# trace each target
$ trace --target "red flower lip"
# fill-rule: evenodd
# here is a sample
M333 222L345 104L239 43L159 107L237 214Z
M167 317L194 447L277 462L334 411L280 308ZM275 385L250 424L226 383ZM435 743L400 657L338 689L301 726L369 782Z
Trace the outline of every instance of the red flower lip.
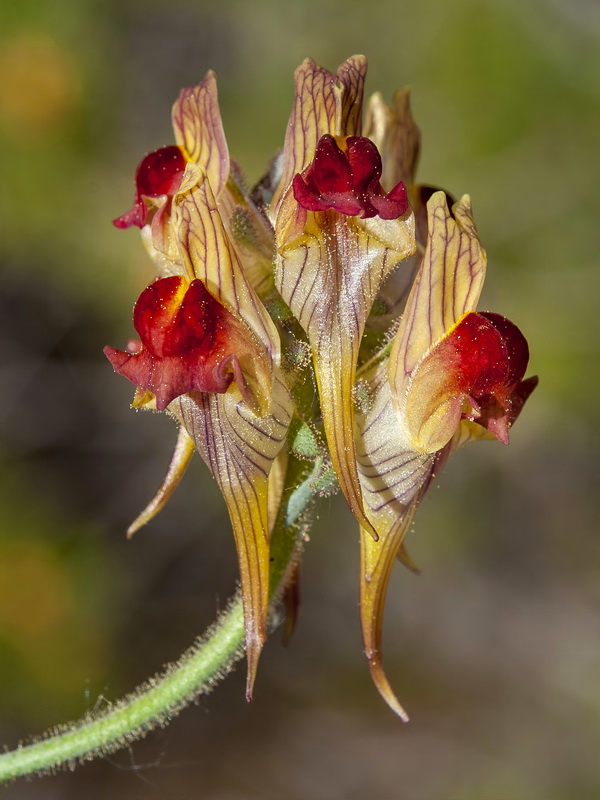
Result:
M175 276L157 280L143 291L134 308L134 326L141 339L141 346L134 353L130 347L127 352L110 347L103 348L115 371L139 386L156 394L156 408L163 411L173 399L189 391L225 393L234 378L243 386L243 379L237 357L232 351L235 347L232 338L235 322L232 316L207 290L201 280L194 280L186 287L182 277Z
M508 445L510 428L517 417L525 401L537 384L537 379L522 380L530 357L527 342L519 329L505 317L492 312L469 312L456 326L434 349L431 355L442 368L443 383L447 392L455 394L457 417L460 412L460 397L464 399L461 416L484 427L503 443Z
M133 224L141 229L146 223L148 215L148 210L142 197L158 197L162 195L173 196L179 189L186 164L186 160L179 146L171 145L159 149L148 154L139 164L135 174L136 193L134 199L134 204L130 211L113 221L114 226L121 229L130 228Z
M478 406L479 415L473 420L493 433L504 445L509 443L509 429L518 416L526 400L539 382L536 376L523 380L529 359L529 349L527 341L516 325L500 314L489 312L477 312L492 329L486 334L495 338L487 357L489 361L496 356L497 362L491 366L491 372L485 373L475 383L475 389L472 396Z
M303 208L313 211L323 211L331 209L348 216L360 216L364 219L376 216L386 220L396 219L405 214L409 207L406 187L401 180L387 195L381 186L382 164L380 155L375 144L369 138L354 136L345 139L346 151L341 150L334 137L326 134L319 140L313 161L304 173L295 175L292 185L295 199Z

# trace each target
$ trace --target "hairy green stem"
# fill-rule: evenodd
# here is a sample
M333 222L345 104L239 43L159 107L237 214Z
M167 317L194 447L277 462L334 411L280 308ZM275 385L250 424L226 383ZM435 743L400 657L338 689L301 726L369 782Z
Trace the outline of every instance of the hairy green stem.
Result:
M193 645L174 666L168 667L163 675L148 682L98 715L91 714L76 723L57 728L55 734L0 756L0 781L7 780L23 775L50 771L62 765L72 766L76 761L90 760L95 756L108 754L143 736L158 724L164 724L186 704L199 695L208 692L216 682L228 672L243 652L244 625L241 601L237 598L206 637Z
M145 735L158 725L164 725L193 699L211 691L215 684L229 673L244 651L244 624L241 600L237 596L208 631L191 646L174 665L168 666L162 674L149 681L101 713L90 713L77 722L57 727L46 736L25 746L0 755L0 782L35 773L41 774L108 754ZM281 590L298 551L301 518L293 525L286 524L285 508L305 467L290 457L281 509L273 533L271 595L274 599ZM306 498L302 511L306 513L312 496Z

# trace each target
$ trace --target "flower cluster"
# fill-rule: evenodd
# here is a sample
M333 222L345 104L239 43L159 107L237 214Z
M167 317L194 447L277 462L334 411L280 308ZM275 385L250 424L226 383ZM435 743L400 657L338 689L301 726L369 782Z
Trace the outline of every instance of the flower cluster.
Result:
M133 208L113 223L119 228L137 226L158 273L135 304L133 319L139 338L124 350L104 349L114 369L137 385L133 406L168 411L180 424L179 439L168 475L157 496L129 530L134 531L162 507L197 450L218 482L229 512L239 558L248 666L247 693L250 697L265 633L269 606L270 540L283 503L288 502L286 524L297 524L283 477L290 459L310 459L319 466L293 488L319 493L338 485L361 526L360 612L365 652L374 682L387 703L404 719L405 715L388 682L381 664L381 624L388 579L396 557L412 566L403 543L419 502L450 454L462 443L486 438L508 443L509 431L537 380L523 380L528 360L528 344L516 326L498 314L476 311L486 271L486 256L478 237L468 195L450 204L447 194L414 183L421 137L410 113L408 90L397 91L392 107L374 94L362 119L366 58L354 55L333 74L306 59L296 71L294 101L283 148L265 179L248 192L228 151L219 113L215 75L210 72L198 86L182 90L173 108L175 143L147 155L138 167Z

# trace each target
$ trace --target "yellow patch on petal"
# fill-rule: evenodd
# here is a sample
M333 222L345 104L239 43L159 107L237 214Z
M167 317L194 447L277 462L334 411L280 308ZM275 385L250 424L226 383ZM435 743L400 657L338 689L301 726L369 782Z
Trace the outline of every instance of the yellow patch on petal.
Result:
M130 407L136 410L149 410L156 411L156 396L150 391L142 387L137 387Z
M455 432L450 444L451 449L453 450L475 441L497 441L497 437L483 426L475 422L468 419L462 419L458 427Z

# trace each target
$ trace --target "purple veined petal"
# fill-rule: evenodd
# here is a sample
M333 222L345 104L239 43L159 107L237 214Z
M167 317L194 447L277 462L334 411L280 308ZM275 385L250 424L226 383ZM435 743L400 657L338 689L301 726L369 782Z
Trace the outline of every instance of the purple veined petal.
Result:
M174 224L182 259L190 271L205 284L211 293L237 316L247 328L247 335L254 344L255 357L239 363L255 402L250 404L238 388L236 380L225 394L196 393L180 398L169 407L179 417L219 485L228 509L239 559L245 622L248 663L247 696L251 695L258 660L264 640L268 607L269 567L269 474L285 440L292 413L291 398L280 369L280 343L277 331L241 266L220 214L206 174L197 169L189 169L181 191L174 200L175 219Z
M410 293L391 351L389 376L394 396L401 399L405 394L410 377L417 364L434 344L467 312L475 309L483 286L487 259L479 240L473 219L469 196L464 196L453 208L453 215L449 212L444 192L436 192L428 202L429 235L424 257Z
M214 196L218 198L225 186L230 172L230 164L229 153L219 110L216 75L211 69L198 85L181 90L172 110L172 120L176 141L186 152L190 160L206 171Z
M409 718L399 702L384 671L382 659L382 627L386 594L391 571L397 558L414 570L414 565L407 556L404 547L404 540L420 502L446 458L446 454L423 454L413 450L393 401L390 384L387 379L388 366L385 361L371 369L363 378L369 386L372 396L372 401L366 413L357 415L357 454L360 478L367 515L378 534L376 542L364 530L360 530L361 558L360 585L360 610L363 644L371 675L377 689L389 707L405 721Z
M265 347L274 364L278 364L280 357L280 342L279 335L262 302L258 297L240 263L234 246L227 232L206 174L193 165L189 165L180 193L174 198L174 226L179 244L181 257L189 272L200 279L214 296L238 315Z
M285 138L281 179L271 201L271 214L275 219L280 204L295 175L302 172L313 158L319 140L325 133L334 136L360 135L363 93L367 64L365 56L356 55L345 61L334 74L319 66L311 59L306 59L295 71L295 92L292 112L288 124Z
M362 525L374 532L364 510L355 454L353 389L361 337L376 294L384 279L400 262L415 250L413 217L386 221L377 217L365 220L346 217L334 211L314 213L300 207L289 191L280 208L276 228L277 253L275 277L276 287L307 334L312 350L325 430L334 468L341 488L353 512Z
M217 482L227 505L236 544L240 569L248 667L247 678L247 698L251 699L258 661L266 635L269 589L269 475L285 441L291 417L291 398L280 373L276 370L268 413L258 416L233 390L221 395L200 393L181 397L171 405L170 410L179 418Z

